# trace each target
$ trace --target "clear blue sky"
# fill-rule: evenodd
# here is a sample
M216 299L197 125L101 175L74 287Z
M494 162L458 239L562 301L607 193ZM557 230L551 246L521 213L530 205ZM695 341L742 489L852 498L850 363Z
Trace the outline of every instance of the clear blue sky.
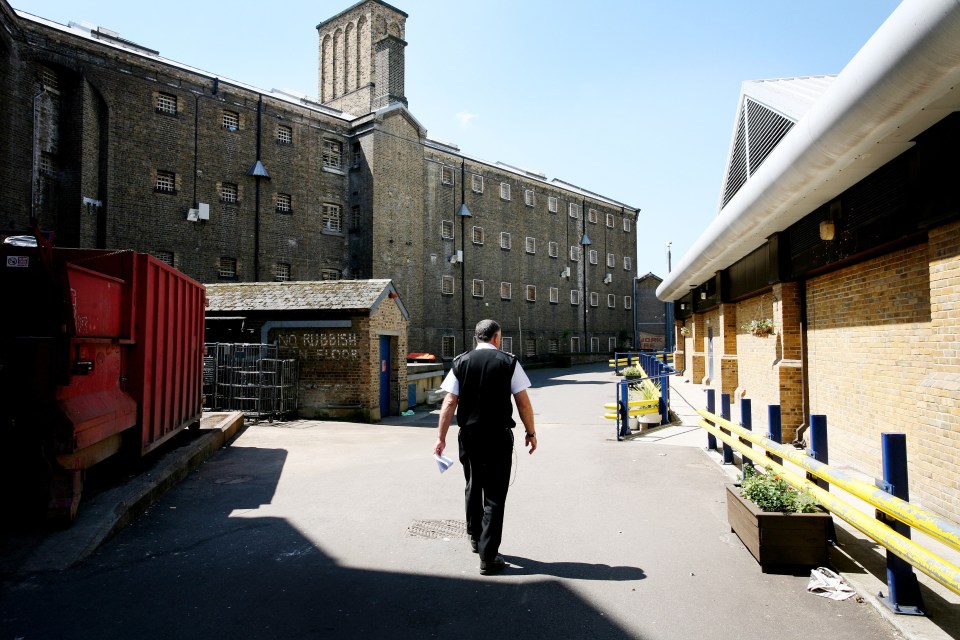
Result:
M467 155L533 169L640 208L638 273L666 273L665 242L672 241L674 265L714 217L741 84L745 80L839 73L899 3L893 0L699 0L602 0L562 3L552 0L484 0L476 2L439 2L435 0L399 0L390 3L407 13L406 93L411 111L433 137L457 144ZM317 95L317 24L354 4L356 0L278 0L259 4L171 0L149 5L129 0L12 0L13 7L58 22L85 21L109 28L167 58L265 89L286 88Z

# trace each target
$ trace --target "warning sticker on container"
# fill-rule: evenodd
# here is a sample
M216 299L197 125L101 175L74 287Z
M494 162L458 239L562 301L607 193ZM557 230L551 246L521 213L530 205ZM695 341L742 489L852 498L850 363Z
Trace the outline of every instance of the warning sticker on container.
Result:
M29 256L6 256L6 267L18 267L22 268L25 267L29 267Z

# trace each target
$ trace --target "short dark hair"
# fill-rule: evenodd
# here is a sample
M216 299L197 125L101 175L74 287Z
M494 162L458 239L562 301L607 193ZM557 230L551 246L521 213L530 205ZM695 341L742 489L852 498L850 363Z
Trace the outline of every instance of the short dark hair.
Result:
M475 336L478 341L487 343L491 341L493 338L501 329L500 325L495 320L489 319L479 321L475 329Z

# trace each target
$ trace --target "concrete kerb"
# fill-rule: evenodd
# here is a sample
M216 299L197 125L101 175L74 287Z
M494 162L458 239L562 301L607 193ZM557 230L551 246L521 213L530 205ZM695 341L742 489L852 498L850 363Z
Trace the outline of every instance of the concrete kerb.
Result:
M82 505L75 522L68 528L48 535L22 565L20 571L27 572L64 570L88 556L149 508L165 493L236 436L245 423L241 412L206 414L200 424L202 435L176 451L164 456L155 467L124 484L105 491Z

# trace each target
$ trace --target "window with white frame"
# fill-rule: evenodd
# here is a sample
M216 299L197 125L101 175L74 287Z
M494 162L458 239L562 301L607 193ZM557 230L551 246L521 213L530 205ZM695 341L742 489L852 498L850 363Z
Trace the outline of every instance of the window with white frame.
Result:
M236 258L228 257L220 257L218 263L218 277L225 279L235 278L237 275L237 262Z
M161 93L157 93L156 112L168 115L177 115L177 96L171 94Z
M291 280L291 265L286 263L275 263L273 269L274 281L282 282Z
M576 245L570 246L570 261L579 261L581 258L581 247Z
M532 285L526 285L526 300L529 302L536 302L536 286Z
M441 238L443 239L452 240L454 237L454 232L453 221L447 220L443 220L441 223Z
M453 185L454 177L453 168L448 166L441 166L441 180L442 184L447 185Z
M454 292L454 280L453 276L445 275L441 277L441 293L444 295L452 295Z
M598 220L598 211L593 208L588 208L588 222L595 224L597 224Z
M238 202L238 185L231 183L221 183L220 188L220 203L235 204Z
M553 304L559 303L559 289L556 287L549 287L549 302Z
M599 352L599 337L591 337L590 348L591 353L595 353Z
M591 307L598 307L599 301L599 296L598 292L590 292L590 299L589 297Z
M608 340L608 351L613 352L615 352L617 348L617 338L615 337L609 337Z
M572 353L580 353L580 336L572 336L570 344L570 349Z
M613 214L611 213L607 213L606 216L606 226L609 228L614 228L615 224L615 218Z
M548 340L548 353L553 354L559 353L559 340L554 338Z
M320 280L340 280L342 276L342 272L337 269L323 268L325 269L321 269L320 276Z
M474 279L472 281L472 295L476 298L480 298L484 297L484 280Z
M288 214L292 212L292 198L290 194L278 193L276 196L276 212Z
M628 271L632 270L632 260L630 256L625 256L623 260L624 270Z
M474 244L483 245L484 243L484 232L483 228L475 225L472 229L472 241Z
M456 353L455 344L455 336L449 335L451 336L442 336L441 341L441 357L444 359L451 359L455 357Z
M570 301L571 305L580 305L580 290L570 290Z
M623 231L627 232L631 232L632 230L632 222L630 218L625 217L623 220Z
M551 213L558 213L558 201L557 197L550 196L548 199L548 211Z
M322 217L323 229L330 232L340 233L342 229L342 219L341 206L334 204L324 203L322 206Z
M616 258L614 253L608 253L607 256L607 266L611 268L615 267L616 263Z
M616 295L614 294L608 294L607 297L608 308L616 308Z
M484 183L483 176L474 174L472 176L472 191L476 193L483 193L483 189Z
M513 354L513 349L512 345L513 337L507 337L501 336L501 350L507 353Z
M552 241L548 243L548 253L549 257L553 258L557 258L559 253L559 247L557 242Z
M524 201L526 206L531 207L535 206L535 195L533 189L526 189L524 193Z
M569 212L569 217L574 218L579 218L581 211L581 206L576 203L570 203L568 208Z
M632 307L632 300L630 296L624 296L624 308L627 309L631 309Z
M507 250L511 249L511 237L510 233L506 232L501 232L500 237L500 244L501 248Z
M237 112L227 111L223 111L221 115L221 128L230 131L239 131L239 115Z
M533 237L525 237L525 249L526 253L531 254L536 254L536 239Z
M511 184L504 182L500 182L500 198L504 200L511 200Z
M167 251L158 251L153 254L155 258L166 264L170 266L175 266L174 261L174 253Z
M166 193L175 193L176 175L174 172L158 170L155 187L155 191Z
M500 287L500 296L502 300L508 300L512 299L512 283L508 282L501 282Z
M589 262L594 265L598 264L598 251L592 248L589 252Z
M342 165L342 145L339 141L324 139L323 143L322 162L324 168L341 169Z
M292 144L292 127L285 125L278 125L277 130L277 143L285 145L288 145Z

